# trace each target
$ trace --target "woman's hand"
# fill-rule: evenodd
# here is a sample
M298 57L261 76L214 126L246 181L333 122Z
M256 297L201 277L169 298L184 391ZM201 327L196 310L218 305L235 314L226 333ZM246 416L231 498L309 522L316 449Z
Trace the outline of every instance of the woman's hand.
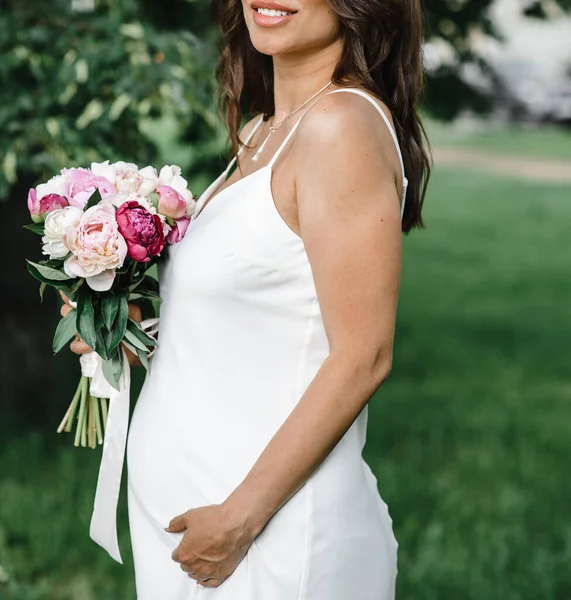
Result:
M70 345L70 349L75 353L79 355L85 354L91 352L92 348L87 345L77 334L75 338ZM60 312L62 317L65 317L74 308L71 304L69 297L60 290L60 295L64 303L61 307ZM129 303L129 318L139 322L142 322L142 313L140 307L135 304ZM141 366L141 363L137 355L135 354L125 346L124 346L130 366Z
M172 533L185 532L180 544L172 553L172 559L180 564L182 570L204 587L218 587L233 573L246 554L256 534L240 519L235 518L224 504L201 507L189 510L185 513L172 519L165 531Z

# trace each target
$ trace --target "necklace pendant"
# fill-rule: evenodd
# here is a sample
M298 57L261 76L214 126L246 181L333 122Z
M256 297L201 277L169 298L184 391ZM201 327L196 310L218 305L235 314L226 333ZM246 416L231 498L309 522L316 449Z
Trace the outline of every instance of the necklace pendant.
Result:
M264 140L257 151L256 152L253 156L251 160L254 162L257 162L261 153L267 142L275 130L274 128L270 127L270 131L268 135Z

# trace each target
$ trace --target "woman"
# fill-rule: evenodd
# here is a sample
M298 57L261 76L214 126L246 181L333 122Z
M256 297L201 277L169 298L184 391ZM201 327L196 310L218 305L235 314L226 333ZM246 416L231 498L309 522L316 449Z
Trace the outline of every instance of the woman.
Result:
M185 239L175 246L161 273L161 339L131 421L128 448L130 524L139 600L386 600L394 598L398 550L387 508L378 493L375 478L361 456L366 430L366 404L390 372L401 263L401 232L421 225L421 208L430 166L415 105L421 88L421 21L418 0L285 0L280 4L258 0L213 0L213 5L226 42L218 70L222 105L239 168L230 173L236 158L201 196ZM243 99L250 101L255 116L238 135ZM87 348L77 340L72 349L81 353Z

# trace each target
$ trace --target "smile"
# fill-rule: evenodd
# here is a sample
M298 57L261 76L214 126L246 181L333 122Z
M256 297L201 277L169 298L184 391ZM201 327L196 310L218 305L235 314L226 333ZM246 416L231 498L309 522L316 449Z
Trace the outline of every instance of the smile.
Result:
M294 13L278 10L269 9L261 8L256 9L256 10L259 14L271 17L274 17L287 16Z
M290 19L296 12L284 6L272 1L260 0L255 0L251 5L253 12L254 22L261 27L271 27L279 25Z

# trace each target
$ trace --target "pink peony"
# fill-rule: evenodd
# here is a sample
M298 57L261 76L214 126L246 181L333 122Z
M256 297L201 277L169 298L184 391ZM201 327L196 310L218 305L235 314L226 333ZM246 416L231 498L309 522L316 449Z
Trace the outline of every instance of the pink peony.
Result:
M156 192L159 196L158 207L158 212L163 215L174 219L178 219L186 215L187 209L187 204L181 194L171 187L167 185L162 185L157 187Z
M68 202L66 198L56 193L50 193L40 198L39 197L36 189L33 188L29 190L28 199L28 207L33 221L37 223L44 221L47 215L55 210L68 206Z
M165 244L163 225L159 215L151 213L136 201L130 200L120 205L116 213L116 217L119 231L126 241L129 256L139 262L149 262L152 257L159 255Z
M159 186L168 186L177 192L184 200L186 204L186 211L185 216L191 216L195 209L196 203L191 192L188 188L188 183L181 175L181 169L177 166L174 165L170 166L165 166L161 169L158 181Z
M114 207L108 203L100 203L88 209L82 216L77 227L70 229L65 241L72 254L64 263L64 270L69 277L84 277L90 288L96 291L106 291L110 289L115 278L115 270L122 266L127 254L127 246L117 227Z
M116 188L109 180L104 177L94 175L91 170L80 168L64 169L62 172L66 177L69 183L68 192L69 201L70 205L83 209L95 191L99 190L102 198L117 192Z
M169 233L167 237L167 242L170 244L175 244L181 241L184 237L189 226L190 222L190 218L186 217L181 218L176 220Z

